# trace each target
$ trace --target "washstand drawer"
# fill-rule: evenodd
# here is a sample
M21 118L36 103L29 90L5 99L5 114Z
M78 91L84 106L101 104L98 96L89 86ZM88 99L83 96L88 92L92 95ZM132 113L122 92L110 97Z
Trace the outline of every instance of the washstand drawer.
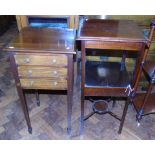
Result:
M67 56L63 54L59 54L43 55L37 55L21 54L16 54L15 57L16 64L21 65L36 65L51 66L67 66Z
M47 78L45 77L50 78L50 77L53 78L64 78L64 80L67 76L67 68L53 67L48 67L32 66L19 66L18 69L18 73L20 77L42 77Z
M53 80L47 79L31 79L21 78L20 81L22 87L26 89L44 89L59 90L66 90L67 88L67 80L63 79L57 79Z

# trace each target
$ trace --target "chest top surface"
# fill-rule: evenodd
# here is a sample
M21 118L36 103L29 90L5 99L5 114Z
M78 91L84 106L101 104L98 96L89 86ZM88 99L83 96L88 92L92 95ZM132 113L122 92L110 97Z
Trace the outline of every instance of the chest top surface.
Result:
M18 52L26 51L30 52L41 51L58 51L56 52L62 51L65 53L74 53L75 34L76 34L74 29L70 29L54 28L53 29L47 28L36 28L29 27L22 29L20 33L15 37L15 39L10 42L6 48L7 51L20 51Z
M118 41L135 42L146 42L146 40L144 38L142 31L138 25L133 21L129 20L111 20L95 19L91 19L89 20L85 20L80 24L80 28L79 28L77 40L94 40L113 41Z

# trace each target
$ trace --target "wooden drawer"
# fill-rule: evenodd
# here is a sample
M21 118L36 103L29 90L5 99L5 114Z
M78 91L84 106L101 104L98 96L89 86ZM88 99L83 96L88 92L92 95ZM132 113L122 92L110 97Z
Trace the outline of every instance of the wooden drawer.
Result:
M59 90L66 90L67 88L67 80L63 79L64 80L60 79L62 80L58 79L53 80L45 79L35 79L31 78L31 79L22 78L20 79L21 87L22 87L26 89L44 89Z
M58 54L54 55L56 54L48 55L38 55L22 54L16 54L15 57L16 64L21 65L36 65L51 66L67 66L67 56L63 54Z
M40 77L44 78L42 77L47 78L58 78L65 79L67 76L67 68L62 68L52 67L48 67L32 66L19 66L18 69L18 73L20 77Z

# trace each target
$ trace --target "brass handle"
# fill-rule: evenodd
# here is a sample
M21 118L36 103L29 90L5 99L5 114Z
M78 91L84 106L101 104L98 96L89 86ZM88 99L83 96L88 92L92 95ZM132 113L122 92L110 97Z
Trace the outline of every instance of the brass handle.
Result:
M29 58L25 58L24 61L25 63L29 63L30 61L30 59Z
M28 70L28 75L32 75L32 70Z
M57 71L53 71L53 74L57 76L58 74L58 72Z
M30 86L33 86L34 82L35 81L30 81Z
M55 64L57 62L56 59L52 59L52 64Z
M52 84L55 86L58 84L55 80Z

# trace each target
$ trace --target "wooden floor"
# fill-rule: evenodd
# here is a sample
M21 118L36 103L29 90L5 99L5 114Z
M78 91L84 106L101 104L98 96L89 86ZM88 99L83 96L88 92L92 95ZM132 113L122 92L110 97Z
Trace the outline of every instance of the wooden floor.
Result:
M41 105L39 108L36 104L35 96L32 94L27 94L27 98L33 132L32 135L27 132L27 127L16 90L15 85L9 66L9 62L6 61L7 53L0 51L0 140L11 139L30 139L34 140L39 139L48 139L52 140L59 139L68 139L66 130L67 126L67 108L66 97L65 95L45 94L40 95ZM121 136L117 133L119 125L119 122L108 114L104 115L98 115L96 114L90 118L85 122L85 130L83 138L79 136L80 118L80 88L75 86L74 89L74 98L73 96L74 103L72 113L72 137L69 139L88 139L92 140L119 139L155 139L155 115L145 116L141 122L141 126L137 127L135 119L136 114L132 106L130 106L127 115L123 130ZM0 48L4 46L17 32L17 28L13 25L4 35L0 37ZM114 111L119 114L121 114L124 106L124 101L118 102L114 108ZM92 103L86 100L86 113L89 113L91 111Z

